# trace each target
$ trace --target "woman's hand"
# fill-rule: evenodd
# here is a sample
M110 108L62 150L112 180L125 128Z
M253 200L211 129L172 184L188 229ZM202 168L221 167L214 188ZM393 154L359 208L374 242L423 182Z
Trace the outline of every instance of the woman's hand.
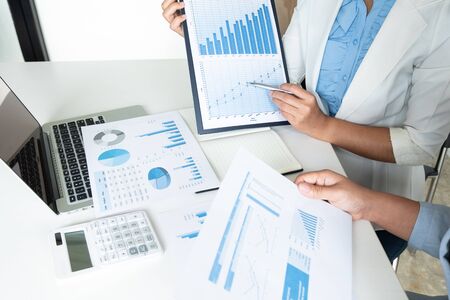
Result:
M315 138L323 140L327 129L329 117L322 113L322 112L318 106L315 96L302 88L294 84L283 84L280 88L291 92L295 95L290 95L286 93L275 91L271 93L274 102L279 108L284 117L288 120L291 125L298 130L307 134Z
M357 185L345 177L329 170L322 170L324 171L312 172L303 174L297 177L295 182L298 186L298 190L305 196L310 198L327 200L334 206L349 213L354 220L364 219L368 219L370 210L369 203L373 196L374 192L364 187Z
M408 240L415 225L420 208L419 202L393 195L374 191L358 185L343 176L328 170L313 172L303 174L297 177L295 182L298 186L298 190L304 195L311 198L328 200L334 206L349 213L355 221L362 219L370 221L378 225L404 240Z
M184 2L177 2L177 0L164 0L161 5L163 11L162 15L167 21L170 25L170 28L181 36L184 37L183 28L180 24L186 20L186 16L185 15L181 15L179 14L179 10L183 9L185 5Z

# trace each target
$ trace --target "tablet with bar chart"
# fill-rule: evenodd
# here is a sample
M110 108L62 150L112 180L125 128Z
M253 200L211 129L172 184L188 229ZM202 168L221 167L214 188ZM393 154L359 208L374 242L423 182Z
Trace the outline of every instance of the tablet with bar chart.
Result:
M245 1L237 0L182 0L186 3L184 11L187 17L183 25L194 101L198 134L204 134L253 127L263 127L287 124L286 120L273 102L268 91L254 86L249 83L261 83L273 86L278 86L288 81L286 66L277 21L274 0L249 0Z

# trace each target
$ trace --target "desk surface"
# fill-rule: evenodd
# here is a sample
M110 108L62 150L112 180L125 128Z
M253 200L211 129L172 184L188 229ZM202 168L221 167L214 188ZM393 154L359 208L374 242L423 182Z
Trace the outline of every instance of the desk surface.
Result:
M171 265L170 257L166 256L159 260L151 262L119 264L107 269L63 280L55 279L53 261L49 245L48 233L55 228L87 221L94 217L93 209L66 215L56 216L14 175L4 163L0 160L0 230L3 240L0 250L0 278L2 299L125 299L149 297L153 299L172 299L176 288L174 281L176 270ZM41 123L136 104L143 105L149 114L192 107L192 99L186 61L182 60L156 60L149 61L45 63L22 63L0 64L0 74L38 119ZM353 283L354 299L364 300L379 299L407 299L369 223L365 221L357 221L353 227ZM343 173L342 168L330 145L310 138L297 132L287 125L275 129L291 151L303 165L306 171L328 168ZM185 201L196 201L212 199L216 192L210 192ZM151 206L147 209L151 216L157 208Z

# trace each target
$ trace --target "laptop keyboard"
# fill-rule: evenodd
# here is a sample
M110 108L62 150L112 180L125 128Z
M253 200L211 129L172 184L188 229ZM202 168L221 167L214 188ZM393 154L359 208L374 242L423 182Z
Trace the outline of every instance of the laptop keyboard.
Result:
M53 131L57 146L58 153L63 170L64 182L69 197L69 201L72 203L85 200L92 197L91 187L89 179L87 164L82 138L81 128L84 126L88 126L96 124L105 123L103 116L97 116L97 117L78 120L53 126Z
M38 195L41 197L43 196L39 170L38 163L36 159L35 139L32 137L20 151L16 157L10 162L10 167L14 167L18 163L20 170L20 176L25 183Z

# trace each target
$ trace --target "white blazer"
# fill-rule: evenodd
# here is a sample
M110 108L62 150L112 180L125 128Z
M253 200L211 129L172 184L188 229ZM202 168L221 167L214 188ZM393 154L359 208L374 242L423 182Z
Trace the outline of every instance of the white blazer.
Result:
M397 0L383 24L359 68L344 97L336 118L356 123L390 128L391 139L394 154L397 164L382 163L364 158L335 147L336 152L348 176L363 185L381 191L389 192L417 200L423 200L425 187L423 165L436 157L440 147L450 131L450 0ZM321 109L327 114L327 108L315 92L319 75L323 54L329 34L343 0L299 0L288 29L283 39L289 74L291 82L298 82L305 74L307 90L315 94Z

